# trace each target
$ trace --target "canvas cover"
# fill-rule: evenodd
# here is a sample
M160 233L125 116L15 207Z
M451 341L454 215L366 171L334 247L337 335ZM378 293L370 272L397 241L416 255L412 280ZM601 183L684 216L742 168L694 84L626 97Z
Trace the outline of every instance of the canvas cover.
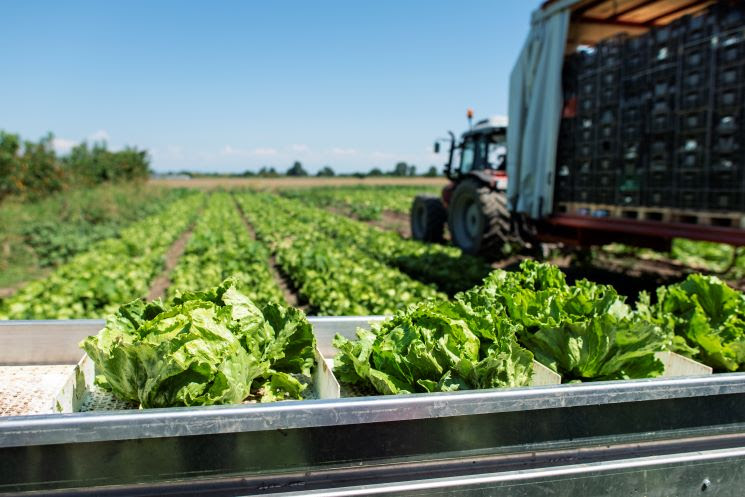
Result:
M510 76L507 142L508 156L507 171L509 179L507 194L513 212L524 213L533 218L540 218L552 212L555 175L556 151L563 102L561 83L561 75L570 17L570 5L574 2L559 2L548 12L538 12L533 15L530 32Z

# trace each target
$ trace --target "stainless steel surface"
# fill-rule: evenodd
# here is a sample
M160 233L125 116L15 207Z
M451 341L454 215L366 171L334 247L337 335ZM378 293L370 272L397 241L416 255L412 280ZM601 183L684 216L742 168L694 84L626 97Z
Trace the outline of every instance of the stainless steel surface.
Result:
M78 346L79 342L86 337L97 333L104 325L104 320L49 320L27 321L0 321L0 365L49 364L55 365L64 364L76 365L82 356L82 352Z
M34 444L47 444L169 437L260 431L280 427L290 429L428 419L486 414L662 400L745 394L745 372L703 377L622 381L492 390L309 401L300 403L183 408L151 409L141 411L9 417L0 421L0 448Z
M404 485L408 482L475 475L503 476L512 471L533 471L537 478L524 480L526 489L552 491L562 494L602 493L611 484L634 496L633 481L641 482L640 494L659 495L659 485L669 484L667 477L685 467L698 478L695 467L711 463L721 474L705 473L711 484L707 492L724 492L734 484L744 485L741 458L677 461L665 478L653 478L641 466L622 471L617 468L596 475L591 467L586 473L539 473L575 467L678 454L684 457L715 450L745 448L745 372L722 375L534 387L529 388L250 405L8 417L0 420L0 493L27 490L68 490L72 493L113 494L213 493L226 495L339 488L352 489L364 484ZM357 318L312 318L320 347L329 344L334 333L366 324ZM424 487L420 494L474 492L475 496L494 494L493 482L480 480L459 490L457 486ZM80 328L57 326L57 340L78 336ZM544 495L539 493L518 493L519 487L500 479L497 483L516 495ZM686 495L688 486L669 486L679 495ZM23 355L24 345L15 343L15 352ZM591 481L604 481L606 486L592 487ZM575 478L589 483L573 487ZM416 490L403 486L404 494Z
M390 483L353 486L331 490L327 489L296 492L283 492L274 495L288 497L301 495L334 497L347 496L449 495L486 496L496 495L513 497L554 496L616 496L620 495L659 496L699 496L703 493L720 496L742 496L745 470L745 448L710 451L637 458L614 461L488 474L483 474Z
M88 336L96 334L106 323L102 320L39 320L37 321L0 321L0 365L47 364L77 364L83 353L78 346L79 342ZM314 317L310 316L309 320L313 326L321 353L327 357L332 357L335 353L331 344L335 333L352 332L358 327L369 327L369 323L383 320L386 316L340 317Z

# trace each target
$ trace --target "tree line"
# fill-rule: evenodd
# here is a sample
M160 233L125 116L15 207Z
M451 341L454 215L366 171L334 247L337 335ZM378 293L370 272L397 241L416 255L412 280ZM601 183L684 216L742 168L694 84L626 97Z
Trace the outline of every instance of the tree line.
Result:
M412 177L416 176L431 177L435 177L439 175L439 171L435 166L431 166L427 171L418 176L416 166L402 161L397 163L391 171L384 171L379 168L374 168L367 172L348 173L338 174L328 165L321 168L314 176L321 177L348 176L361 177L380 177L384 176L403 177ZM251 177L268 177L273 178L285 176L290 177L307 177L311 175L303 166L301 162L296 161L284 172L280 172L274 167L265 166L256 171L252 170L247 170L241 173L235 174L211 173L195 173L188 171L182 171L175 174L191 176L228 176Z
M116 152L108 150L105 142L99 142L89 145L86 141L73 147L68 155L58 157L53 146L54 135L49 133L37 142L22 140L19 135L0 130L0 200L12 194L34 199L71 187L91 186L102 183L141 180L147 179L150 173L150 162L147 152L128 147Z

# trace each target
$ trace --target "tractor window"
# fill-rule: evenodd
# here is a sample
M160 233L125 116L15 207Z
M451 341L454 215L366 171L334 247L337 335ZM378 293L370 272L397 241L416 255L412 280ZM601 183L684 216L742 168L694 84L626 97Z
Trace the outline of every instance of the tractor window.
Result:
M498 143L490 142L488 148L488 153L487 160L489 169L494 169L500 171L506 169L506 148L503 143Z
M475 147L475 143L472 141L467 141L463 146L461 156L460 171L461 175L467 173L472 170L474 163Z

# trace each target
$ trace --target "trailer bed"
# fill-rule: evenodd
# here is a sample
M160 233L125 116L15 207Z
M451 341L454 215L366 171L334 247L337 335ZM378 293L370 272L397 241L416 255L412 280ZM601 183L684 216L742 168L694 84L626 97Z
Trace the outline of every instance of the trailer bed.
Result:
M573 384L445 393L284 402L264 404L0 417L0 492L55 491L61 494L136 495L188 494L241 495L262 493L364 495L545 495L619 495L700 495L703 489L716 495L739 495L745 479L745 372L676 378ZM43 347L28 347L27 343L46 343L59 361L64 342L75 342L101 327L102 321L82 322L0 323L0 359L28 357L43 363ZM329 346L333 333L352 330L378 318L311 318L322 353ZM81 353L68 358L74 366Z

